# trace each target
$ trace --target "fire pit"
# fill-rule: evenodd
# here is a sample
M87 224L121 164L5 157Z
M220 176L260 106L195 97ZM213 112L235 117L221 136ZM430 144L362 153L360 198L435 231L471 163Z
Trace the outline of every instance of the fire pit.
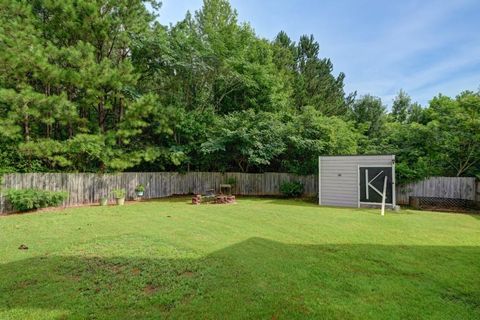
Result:
M213 189L208 189L205 195L201 195L199 194L195 195L192 199L192 204L199 205L203 202L204 203L209 202L213 200L213 203L218 204L229 204L237 202L235 196L231 194L231 185L227 184L220 184L220 194L216 195Z

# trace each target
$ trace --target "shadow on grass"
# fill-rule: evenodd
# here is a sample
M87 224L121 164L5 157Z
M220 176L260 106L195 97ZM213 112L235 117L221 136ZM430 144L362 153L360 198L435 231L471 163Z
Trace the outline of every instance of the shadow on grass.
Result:
M301 198L302 199L290 199L271 196L240 196L236 196L237 203L241 203L243 201L255 202L260 204L264 203L282 205L287 205L305 207L319 207L317 203L314 200ZM183 203L191 205L192 200L192 196L184 196L175 196L166 198L150 199L146 199L137 203ZM211 200L208 204L212 204ZM205 202L201 204L207 204Z
M159 203L163 202L180 203L191 203L191 199L194 195L179 195L177 196L172 196L163 198L159 198L145 199L139 202L140 203Z
M160 318L205 319L290 319L323 318L343 319L348 318L430 318L475 319L480 317L480 247L445 247L361 245L290 245L259 238L252 238L197 260L152 259L121 257L44 256L0 264L0 315L13 316L19 311L40 310L47 312L58 311L55 318L98 319L156 319Z
M475 213L477 214L468 214L468 216L470 216L478 220L480 220L480 213Z

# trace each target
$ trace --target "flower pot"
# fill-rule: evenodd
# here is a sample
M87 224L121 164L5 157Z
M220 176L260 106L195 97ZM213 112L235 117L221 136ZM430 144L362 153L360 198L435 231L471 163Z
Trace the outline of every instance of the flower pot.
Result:
M125 197L121 197L123 198L116 198L116 204L120 206L124 205L125 201Z
M107 206L108 204L108 198L101 198L100 201L100 206Z
M137 197L143 197L144 193L144 191L137 191L136 193Z

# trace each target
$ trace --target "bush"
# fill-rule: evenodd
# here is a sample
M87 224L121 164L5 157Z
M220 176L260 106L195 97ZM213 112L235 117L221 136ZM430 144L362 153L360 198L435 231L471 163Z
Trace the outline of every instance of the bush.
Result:
M57 206L63 203L68 197L68 192L61 192L49 191L38 189L9 189L6 194L7 198L12 205L14 209L20 211L24 211L37 209L41 208Z
M288 198L292 198L299 197L303 194L304 190L304 187L302 183L297 181L292 181L294 182L283 182L280 187L280 190L283 195Z

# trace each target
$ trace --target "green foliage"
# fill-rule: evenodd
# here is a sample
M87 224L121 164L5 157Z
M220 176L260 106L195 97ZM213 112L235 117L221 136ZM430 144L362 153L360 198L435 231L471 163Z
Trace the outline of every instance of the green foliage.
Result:
M237 112L232 113L221 118L219 123L215 124L207 141L201 145L202 150L204 154L210 154L217 159L232 159L241 172L248 172L251 166L258 167L268 165L279 155L284 151L285 145L282 137L284 126L274 114L261 112L256 114L252 109L247 111Z
M116 189L112 191L113 194L116 199L124 198L126 194L126 190L124 189Z
M350 111L350 117L355 123L358 129L368 137L371 138L375 138L380 136L385 122L386 109L382 102L380 98L369 95L366 95L361 97L354 102Z
M0 21L2 26L0 42L0 62L3 67L0 74L0 113L3 130L0 134L9 139L18 148L18 153L32 161L37 161L48 171L64 170L75 171L112 171L123 170L152 157L151 148L132 143L134 139L150 126L144 119L156 118L154 107L159 105L157 99L148 94L141 94L135 89L140 75L133 65L130 56L131 49L148 30L154 17L144 5L144 1L100 1L96 2L67 0L63 1L33 1L28 3L4 1L0 3ZM162 126L160 121L154 125Z
M226 184L230 184L232 186L236 185L237 181L236 178L232 177L230 177L226 180Z
M435 133L426 126L418 123L404 124L396 122L387 124L384 132L384 136L381 140L381 147L375 151L381 153L396 154L396 166L397 182L401 184L420 180L433 175L438 175L442 174L442 168L437 158L433 157L433 152L434 144L432 143L435 139Z
M280 186L280 192L287 198L295 198L299 197L303 195L304 189L304 187L302 183L298 181L290 181L292 182L286 181L288 182L283 182Z
M408 114L409 110L411 107L411 98L402 90L401 89L394 101L392 106L392 110L391 114L394 120L397 122L403 123L407 121Z
M436 96L427 108L423 108L401 90L395 99L390 114L379 98L367 95L358 98L344 91L344 73L335 74L332 61L321 56L320 45L312 36L304 35L296 42L282 31L271 42L259 37L248 23L239 23L238 14L227 0L205 0L201 9L173 25L164 26L157 20L159 5L158 1L126 0L0 1L0 159L0 172L92 172L194 170L236 171L249 172L284 171L302 174L316 173L318 155L382 153L396 153L400 181L411 181L433 175L476 176L480 171L478 144L479 93L466 92L455 98Z
M49 191L37 189L9 189L6 193L7 198L13 208L19 211L25 211L37 209L42 208L59 206L61 204L68 198L68 192L61 192Z
M427 125L430 130L435 133L434 150L433 155L441 161L446 171L455 176L473 175L479 172L480 166L480 93L475 93L466 91L459 95L456 99L452 99L442 96L438 96L431 101L428 111L428 115L430 121Z
M300 174L314 174L318 169L318 155L354 154L357 152L357 141L360 137L356 130L348 123L336 117L326 117L312 107L305 107L300 114L287 118L287 127L285 131L283 141L285 141L286 149L281 158L281 171L290 172Z
M480 122L479 118L480 106L480 93L464 92L454 99L440 95L432 99L428 108L422 109L412 103L405 121L396 121L385 124L381 132L381 136L369 144L370 151L397 155L397 173L400 183L410 182L434 175L457 176L473 176L480 171Z
M136 186L135 191L136 192L144 192L145 190L145 186L141 184L140 184Z
M346 97L343 88L343 81L345 76L342 72L336 77L332 74L333 70L333 65L329 58L319 59L319 44L314 40L313 36L302 35L296 49L296 54L295 58L296 70L294 97L297 109L308 105L313 106L324 115L330 116L335 115L339 116L346 114L350 101L350 97Z
M412 103L411 98L405 91L401 90L395 98L393 102L391 114L393 121L401 123L410 123L414 122L421 123L424 121L423 108L417 103Z

